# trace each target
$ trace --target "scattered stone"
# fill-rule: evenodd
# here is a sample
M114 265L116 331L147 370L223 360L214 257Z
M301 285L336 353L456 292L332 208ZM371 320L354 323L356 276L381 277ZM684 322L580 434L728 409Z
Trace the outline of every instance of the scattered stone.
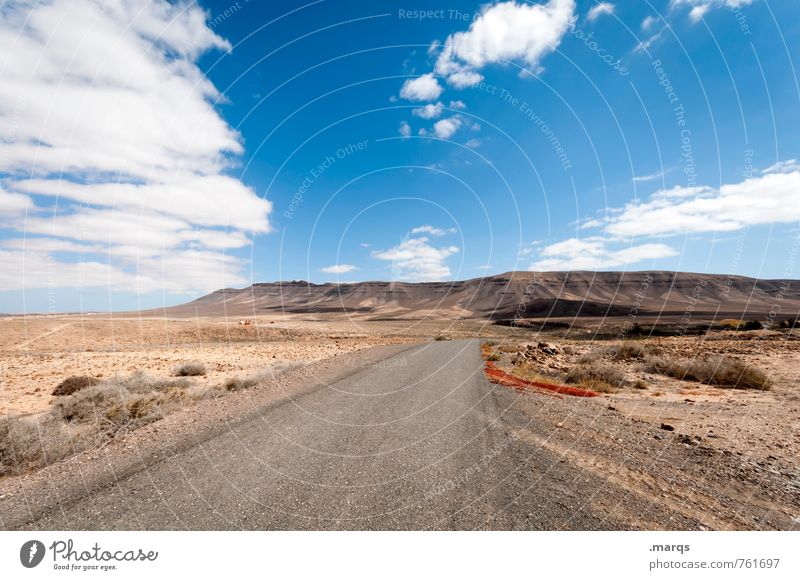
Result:
M674 427L672 425L664 423L662 423L660 427L663 430L670 431L674 431Z
M557 349L553 346L547 343L539 342L537 346L539 350L549 355L553 355L557 354Z

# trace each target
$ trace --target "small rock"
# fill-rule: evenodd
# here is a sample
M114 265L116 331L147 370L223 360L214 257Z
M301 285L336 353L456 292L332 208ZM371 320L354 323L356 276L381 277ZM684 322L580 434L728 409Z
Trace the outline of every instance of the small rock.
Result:
M537 346L539 350L549 355L553 355L557 354L557 349L548 343L540 342Z
M608 404L607 409L611 411L615 411L616 409L616 407L609 405Z
M674 427L672 425L664 423L662 423L660 427L663 430L670 431L674 431Z

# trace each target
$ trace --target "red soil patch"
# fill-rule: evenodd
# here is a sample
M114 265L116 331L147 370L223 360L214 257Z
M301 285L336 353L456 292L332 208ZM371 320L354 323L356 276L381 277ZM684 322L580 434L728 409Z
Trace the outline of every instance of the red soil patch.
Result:
M485 373L488 379L494 383L512 387L521 390L533 387L562 394L579 397L596 397L600 393L584 389L562 385L557 385L536 381L530 381L514 376L499 369L490 361L485 362Z

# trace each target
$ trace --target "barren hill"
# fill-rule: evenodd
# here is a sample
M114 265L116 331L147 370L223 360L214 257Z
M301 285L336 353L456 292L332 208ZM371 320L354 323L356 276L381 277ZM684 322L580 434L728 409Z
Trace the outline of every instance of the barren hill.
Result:
M475 318L479 319L540 318L550 317L654 315L683 317L687 312L700 316L751 318L774 312L776 320L794 318L800 311L800 280L762 280L747 277L660 271L630 272L574 272L514 272L462 281L423 283L389 282L330 283L316 284L303 281L260 283L241 289L222 289L186 304L159 311L174 316L233 316L286 315L319 318L357 317L362 319Z

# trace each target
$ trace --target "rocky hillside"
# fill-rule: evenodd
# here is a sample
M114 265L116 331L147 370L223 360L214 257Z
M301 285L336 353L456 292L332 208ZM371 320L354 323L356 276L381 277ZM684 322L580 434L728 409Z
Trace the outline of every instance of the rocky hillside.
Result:
M630 314L681 317L687 312L703 316L751 318L778 311L776 319L793 318L800 312L800 280L759 280L747 277L659 271L637 272L576 272L515 272L463 281L427 283L375 282L315 284L303 281L258 283L247 288L219 290L186 304L158 311L173 316L230 316L289 315L321 319L347 316L366 319L463 318L493 319L592 316L626 316Z

